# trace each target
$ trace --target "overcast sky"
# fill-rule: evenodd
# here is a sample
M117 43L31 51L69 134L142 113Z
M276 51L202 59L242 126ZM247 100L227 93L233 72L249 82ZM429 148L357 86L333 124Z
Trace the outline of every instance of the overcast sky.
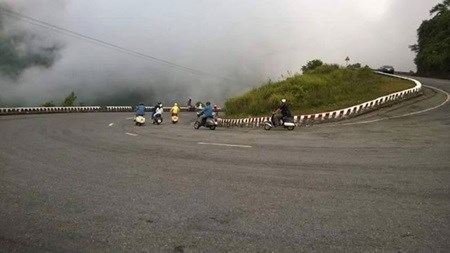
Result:
M18 30L33 34L30 44L59 46L56 60L50 68L32 67L24 71L18 79L0 78L0 103L36 105L52 100L57 103L72 91L76 93L79 102L111 104L117 103L130 104L142 101L153 104L158 100L167 103L178 102L184 104L190 95L194 101L199 100L222 104L225 98L239 94L268 80L277 80L288 71L297 72L308 60L319 59L325 62L345 65L345 57L350 57L350 63L358 62L375 68L387 63L402 71L416 70L413 61L415 54L407 47L417 41L416 30L423 20L430 18L429 11L440 0L215 0L126 0L0 0L1 5L24 15L135 51L203 72L208 75L197 74L129 55L82 40L7 17L1 14L5 24L1 33L13 33Z

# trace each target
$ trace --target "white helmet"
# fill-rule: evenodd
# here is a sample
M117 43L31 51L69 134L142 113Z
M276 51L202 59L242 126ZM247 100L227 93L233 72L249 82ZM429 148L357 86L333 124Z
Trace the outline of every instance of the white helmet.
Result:
M283 98L281 101L282 103L286 103L286 99Z

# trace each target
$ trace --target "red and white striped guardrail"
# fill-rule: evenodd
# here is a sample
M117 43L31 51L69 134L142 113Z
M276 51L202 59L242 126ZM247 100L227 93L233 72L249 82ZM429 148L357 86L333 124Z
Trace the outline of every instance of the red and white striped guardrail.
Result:
M43 113L53 113L80 112L91 112L100 110L102 108L99 106L75 106L73 107L20 107L4 108L0 108L0 114L22 114Z
M315 122L322 122L332 120L338 120L357 115L369 110L372 110L381 106L388 102L394 101L408 97L420 91L423 85L419 81L409 78L378 72L374 72L376 73L412 81L415 83L415 87L383 96L376 99L346 108L328 112L325 112L307 115L294 115L294 123L298 125ZM231 119L222 119L218 122L223 126L257 127L262 126L264 122L270 120L270 117L247 117L249 118Z
M130 106L81 106L63 107L59 107L10 107L0 108L0 115L11 114L29 114L52 113L61 113L82 112L132 112L134 107ZM189 111L189 107L179 107L183 111ZM151 111L153 107L151 106L146 106L146 111ZM163 107L164 111L169 111L172 107Z

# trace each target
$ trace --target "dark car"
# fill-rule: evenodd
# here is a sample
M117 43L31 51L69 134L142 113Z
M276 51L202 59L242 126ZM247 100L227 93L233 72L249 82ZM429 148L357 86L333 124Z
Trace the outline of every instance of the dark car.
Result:
M380 67L379 71L380 69L380 71L385 73L394 74L394 67L393 67L389 65L385 65L381 67Z

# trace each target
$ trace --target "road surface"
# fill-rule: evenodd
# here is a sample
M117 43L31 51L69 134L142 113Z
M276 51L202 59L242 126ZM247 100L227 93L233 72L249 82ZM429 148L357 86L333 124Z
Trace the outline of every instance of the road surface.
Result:
M372 251L395 252L450 252L450 104L445 102L447 95L441 91L427 88L424 96L346 121L297 128L293 131L233 128L193 129L194 113L182 113L178 125L172 125L166 113L165 122L159 126L148 124L142 127L133 126L128 113L85 113L5 116L0 118L0 252L78 251L85 252L131 251L138 252L311 252L363 252ZM424 84L450 92L450 82L442 80L420 79Z

